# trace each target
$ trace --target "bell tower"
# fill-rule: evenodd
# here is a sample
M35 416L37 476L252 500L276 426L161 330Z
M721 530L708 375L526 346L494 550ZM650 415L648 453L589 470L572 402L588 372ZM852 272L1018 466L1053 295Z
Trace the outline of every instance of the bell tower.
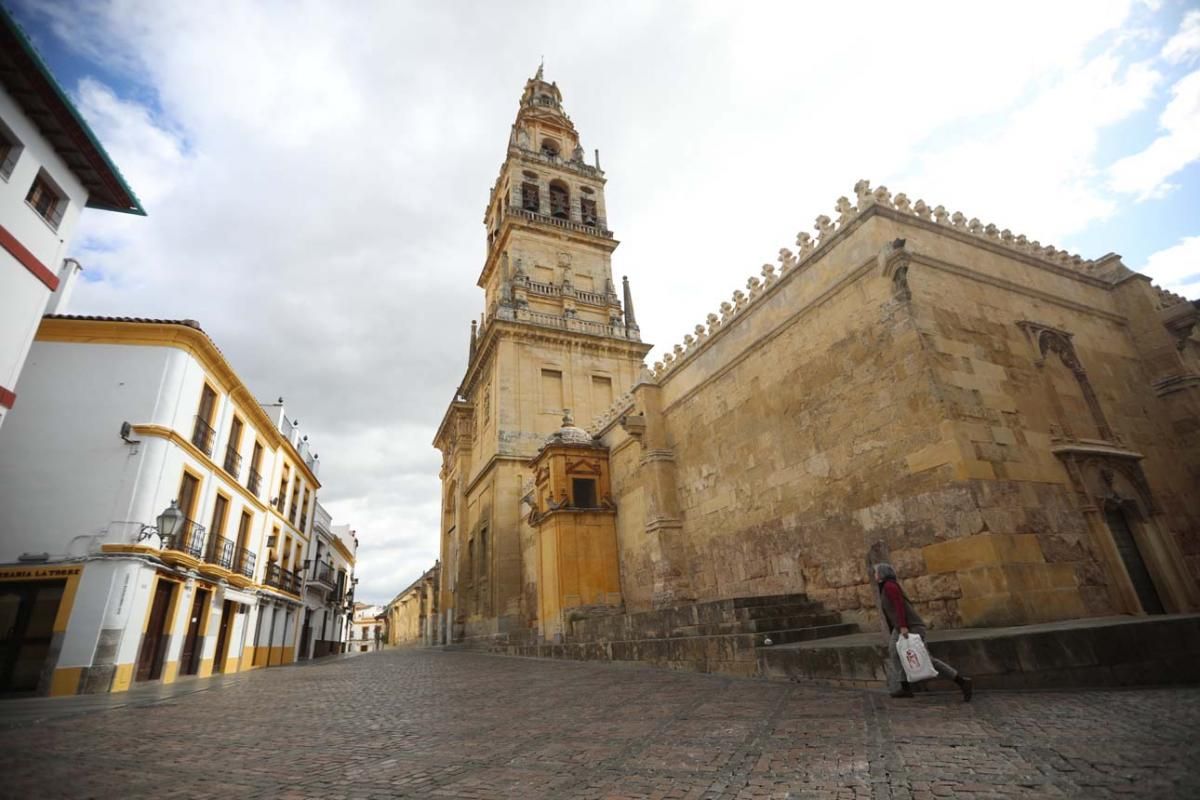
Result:
M606 180L597 152L588 164L578 131L564 109L562 92L540 69L525 85L508 139L507 152L485 209L486 253L476 284L484 291L484 312L471 325L468 367L433 442L443 455L441 553L446 576L442 583L445 635L456 639L539 632L538 534L529 521L530 508L522 502L535 485L530 463L569 408L578 419L592 420L632 387L652 346L641 342L627 280L619 296L612 275L612 255L619 243L607 225Z

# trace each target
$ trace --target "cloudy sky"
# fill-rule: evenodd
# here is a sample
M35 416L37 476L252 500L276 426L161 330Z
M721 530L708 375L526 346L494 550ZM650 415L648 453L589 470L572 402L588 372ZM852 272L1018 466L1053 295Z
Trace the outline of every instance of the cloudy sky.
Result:
M1173 290L1200 297L1200 12L1183 0L994 3L976 14L965 3L735 3L255 2L5 0L148 208L148 218L86 213L73 249L87 269L72 312L197 318L260 398L283 396L322 457L323 503L360 532L360 598L385 602L437 558L438 456L430 440L466 365L469 321L482 310L482 292L473 285L484 256L483 210L504 153L521 89L542 56L589 151L598 147L608 178L608 222L621 242L613 270L630 276L644 338L669 348L777 253L862 178L1094 259L1111 251Z

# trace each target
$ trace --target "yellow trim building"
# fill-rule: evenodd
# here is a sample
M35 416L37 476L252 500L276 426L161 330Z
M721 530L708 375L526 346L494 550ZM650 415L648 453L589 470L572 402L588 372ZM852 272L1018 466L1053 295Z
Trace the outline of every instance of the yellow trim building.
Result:
M194 321L48 316L39 328L22 381L23 402L0 432L0 593L16 597L18 645L0 691L66 694L127 690L134 683L290 664L298 648L318 491L318 461L280 404L259 404L211 340ZM174 536L162 536L155 527L156 519L174 500L186 518Z

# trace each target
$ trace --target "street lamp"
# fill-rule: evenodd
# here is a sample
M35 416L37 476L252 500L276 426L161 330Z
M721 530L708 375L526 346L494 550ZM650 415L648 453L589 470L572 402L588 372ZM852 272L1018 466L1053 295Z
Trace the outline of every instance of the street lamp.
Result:
M181 527L185 518L182 512L178 507L176 500L172 500L168 508L164 509L158 516L156 520L156 526L148 525L143 525L138 538L139 541L146 539L150 536L157 534L163 543L171 540Z

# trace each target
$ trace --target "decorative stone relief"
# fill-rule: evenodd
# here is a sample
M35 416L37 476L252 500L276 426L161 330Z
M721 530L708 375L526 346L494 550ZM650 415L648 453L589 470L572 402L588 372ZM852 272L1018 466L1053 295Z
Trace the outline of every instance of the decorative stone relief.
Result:
M1071 334L1050 326L1027 321L1017 323L1034 343L1038 356L1035 362L1040 368L1050 354L1056 355L1075 377L1087 406L1101 438L1110 441L1119 441L1115 436L1107 421L1095 392L1074 347Z

